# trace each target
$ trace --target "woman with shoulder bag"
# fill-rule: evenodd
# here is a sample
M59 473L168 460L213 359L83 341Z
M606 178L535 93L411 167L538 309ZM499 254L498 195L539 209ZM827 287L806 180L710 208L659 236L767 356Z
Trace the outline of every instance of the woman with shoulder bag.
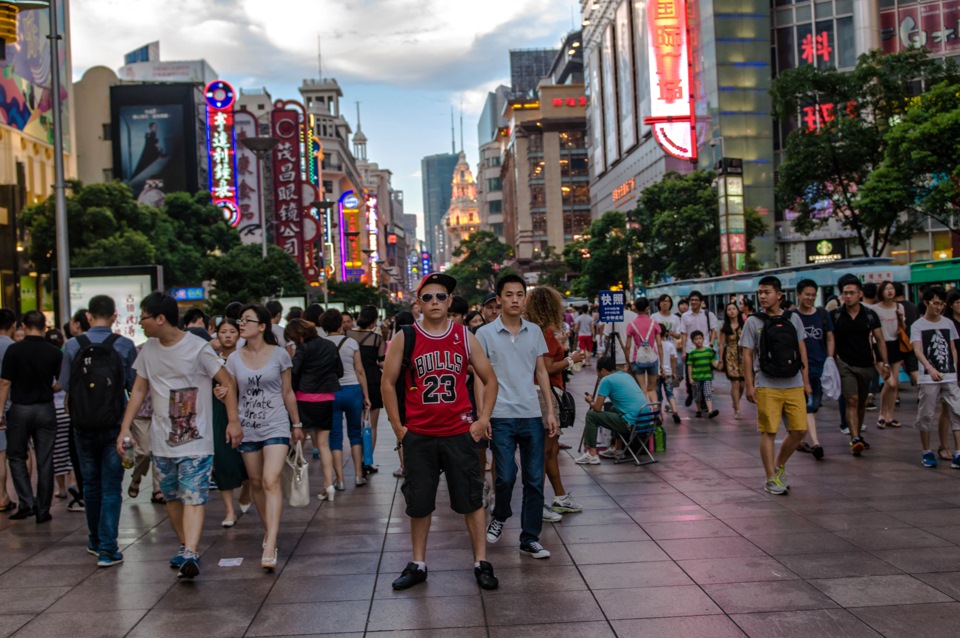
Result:
M378 317L378 309L374 306L368 305L362 307L356 321L356 328L345 333L349 337L358 342L362 365L365 372L370 403L369 417L372 434L373 449L376 447L378 418L383 405L380 388L382 375L382 367L385 359L386 345L385 339L374 330ZM377 472L379 467L375 465L363 465L364 474Z
M555 289L545 286L540 286L528 293L523 312L523 317L540 327L547 345L548 351L543 357L545 367L548 373L554 394L552 403L556 420L560 422L558 393L564 393L563 370L572 369L574 364L583 360L585 353L578 351L569 356L565 356L565 351L556 334L562 334L561 328L564 318L563 298ZM582 506L573 500L571 496L565 489L559 469L559 431L556 437L545 436L544 465L545 473L553 488L555 497L550 507L543 506L543 520L549 522L559 522L562 518L562 513L582 512ZM546 407L544 400L538 389L541 410L543 414Z

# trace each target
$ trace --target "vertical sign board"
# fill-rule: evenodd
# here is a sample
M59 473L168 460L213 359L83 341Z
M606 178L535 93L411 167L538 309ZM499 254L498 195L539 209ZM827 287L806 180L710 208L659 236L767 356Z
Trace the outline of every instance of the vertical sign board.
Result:
M718 193L720 200L720 217L719 222L721 257L721 270L723 275L739 273L746 271L746 258L747 250L745 230L744 193L742 171L742 160L733 158L722 158L718 183Z
M364 272L360 238L361 231L360 214L361 201L353 190L344 192L339 201L340 226L341 266L341 280L347 282L361 282Z
M379 219L378 196L371 194L366 196L367 222L367 228L368 248L373 251L370 256L370 279L369 284L375 286L379 285L379 266L376 262L380 259L378 237L378 223Z
M430 252L424 250L421 255L421 277L426 275L432 272L432 261Z
M649 0L647 23L649 33L648 58L651 104L651 116L644 118L644 122L651 125L655 138L666 153L679 159L697 162L697 147L689 31L686 0Z
M240 221L238 227L242 243L260 244L262 235L261 208L261 193L262 185L259 162L254 152L248 149L242 144L236 144L236 181L237 199L240 211ZM255 137L259 135L257 118L251 113L246 111L234 112L234 127L236 138L240 140L249 137Z
M275 231L274 242L295 259L300 266L304 267L303 227L302 216L302 186L300 133L301 127L299 112L293 110L276 108L271 114L271 131L273 136L279 140L273 151Z
M230 84L221 80L216 80L207 86L204 93L207 113L207 145L209 160L209 187L213 204L221 209L227 222L236 227L241 223L241 213L237 199L236 178L236 144L234 118L235 93Z
M598 292L599 308L599 322L604 323L624 322L625 293L621 291L602 290Z

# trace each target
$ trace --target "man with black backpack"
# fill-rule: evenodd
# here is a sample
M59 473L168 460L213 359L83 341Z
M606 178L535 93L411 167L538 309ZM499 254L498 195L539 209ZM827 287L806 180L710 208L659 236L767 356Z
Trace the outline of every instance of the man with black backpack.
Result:
M761 311L749 317L745 323L740 343L743 350L743 360L753 364L743 366L747 400L757 405L761 455L766 477L764 489L771 494L784 495L790 491L784 465L805 436L807 428L806 409L806 395L812 394L807 371L807 357L804 345L805 331L802 321L796 314L782 311L781 306L783 295L780 280L774 276L765 276L760 280L757 294ZM774 461L775 441L781 420L785 420L788 432Z
M124 472L121 458L116 452L116 443L126 403L126 392L132 389L135 378L133 366L137 353L133 340L111 332L117 313L114 299L105 295L97 295L90 300L88 311L90 330L69 340L65 345L60 380L61 385L67 393L66 404L71 417L84 484L85 510L88 528L87 552L98 556L98 566L107 567L122 562L123 556L118 550L117 539L122 500L122 483Z

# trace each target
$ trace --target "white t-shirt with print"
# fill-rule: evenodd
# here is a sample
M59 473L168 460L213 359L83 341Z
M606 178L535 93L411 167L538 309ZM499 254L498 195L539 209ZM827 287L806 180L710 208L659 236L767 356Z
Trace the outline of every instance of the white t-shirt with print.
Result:
M918 384L946 383L953 384L957 383L957 363L952 356L951 345L958 337L956 326L950 319L941 316L937 322L931 322L922 315L911 326L910 337L911 343L920 342L922 351L929 363L943 375L942 381L938 382L933 381L927 369L921 364L919 368Z
M224 364L208 342L190 333L185 334L174 346L165 347L155 338L150 338L143 346L133 366L137 375L149 381L153 412L151 427L152 453L160 457L174 457L206 456L214 454L212 426L212 380Z

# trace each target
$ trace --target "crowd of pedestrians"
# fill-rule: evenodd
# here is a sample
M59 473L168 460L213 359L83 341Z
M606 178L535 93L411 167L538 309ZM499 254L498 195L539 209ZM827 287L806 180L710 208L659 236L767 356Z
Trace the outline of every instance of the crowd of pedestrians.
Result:
M920 309L903 298L902 287L883 281L872 305L864 304L864 284L852 274L837 282L838 299L818 308L818 284L800 280L793 309L775 275L759 279L756 311L742 298L717 306L720 321L697 290L675 303L670 296L634 299L620 321L600 322L596 306L565 307L563 296L546 285L530 289L519 275L504 275L475 311L455 293L457 282L447 274L431 273L420 282L414 308L381 323L377 309L366 305L356 315L313 304L284 316L281 304L230 304L215 322L198 309L180 313L175 299L158 291L142 300L140 323L147 340L141 347L112 332L118 310L110 296L98 295L60 331L48 328L43 313L0 310L0 483L5 489L8 464L17 500L0 489L0 508L14 520L50 521L53 498L71 496L68 510L86 514L88 551L103 568L123 562L118 540L125 468L132 471L126 494L135 499L149 473L151 502L164 506L178 540L169 563L183 579L199 576L205 512L211 489L219 490L227 529L254 506L263 529L261 567L270 572L278 565L283 498L281 474L291 449L310 443L324 479L317 498L331 502L345 489L344 468L353 468L353 487L360 490L380 468L371 459L381 409L392 428L400 458L399 476L411 529L411 559L392 587L406 589L427 580L427 542L442 475L453 511L463 515L472 546L475 579L483 590L499 587L486 547L514 533L519 553L537 560L551 557L541 540L543 526L584 509L565 488L560 470L561 428L573 422L567 380L582 367L596 367L597 389L585 395L584 435L575 463L589 466L623 456L622 441L607 441L604 432L628 437L646 412L660 410L679 425L685 417L715 419L714 378L721 370L729 383L734 420L741 418L741 398L756 406L764 489L775 496L790 493L786 466L796 450L824 459L816 422L827 392L837 401L854 457L871 448L862 435L871 394L879 397L877 428L897 427L898 369L902 364L920 387L916 422L924 467L945 459L960 470L960 387L957 380L960 294L932 287L923 291ZM523 496L515 524L512 503L518 478ZM676 399L685 379L685 416ZM932 450L932 430L938 430L941 450ZM776 449L781 423L788 434Z

